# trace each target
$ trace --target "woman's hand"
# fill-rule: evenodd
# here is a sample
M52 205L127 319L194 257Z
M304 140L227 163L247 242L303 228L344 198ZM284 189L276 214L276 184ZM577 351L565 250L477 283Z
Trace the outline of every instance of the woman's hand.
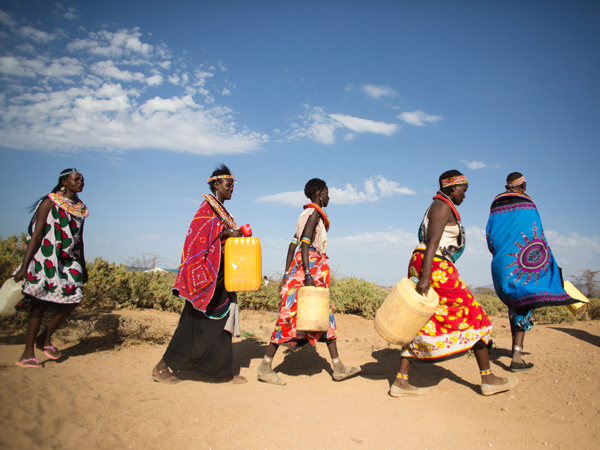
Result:
M428 278L426 278L422 277L419 281L416 286L416 291L421 295L426 296L430 288L430 282Z
M241 231L228 228L229 229L224 229L221 233L221 238L244 237Z
M308 286L316 287L316 284L312 276L309 277L304 279L304 285L305 287Z
M15 282L20 282L25 279L26 273L26 269L24 266L20 266L22 267L16 272L14 276Z

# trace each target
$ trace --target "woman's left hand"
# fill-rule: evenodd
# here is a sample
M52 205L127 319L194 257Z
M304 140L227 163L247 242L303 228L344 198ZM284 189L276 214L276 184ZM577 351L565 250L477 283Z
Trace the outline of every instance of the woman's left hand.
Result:
M311 277L307 277L309 278L305 278L304 282L304 286L309 286L316 287L316 284L313 278Z
M230 229L226 229L221 232L221 237L223 238L242 237L243 237L243 233L239 230Z

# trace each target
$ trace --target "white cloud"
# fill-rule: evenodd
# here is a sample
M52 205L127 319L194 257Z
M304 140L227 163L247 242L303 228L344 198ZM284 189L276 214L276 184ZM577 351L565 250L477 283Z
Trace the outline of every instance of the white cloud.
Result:
M330 117L340 123L344 127L349 129L357 133L369 132L389 136L396 132L398 128L396 124L387 124L383 122L376 122L371 120L358 118L340 114L329 114Z
M349 183L342 189L329 186L330 199L332 204L350 204L370 202L374 202L378 200L382 197L388 197L394 195L411 195L416 193L412 190L405 187L400 187L397 182L389 180L379 174L364 181L363 190L360 191L355 187ZM259 202L269 202L295 206L301 206L307 202L306 198L303 191L294 191L264 196L258 199Z
M16 26L16 24L9 14L1 10L0 11L0 23L1 23L12 29Z
M366 85L361 88L365 94L372 98L376 99L380 99L382 97L397 97L397 92L392 89L392 88L388 86Z
M323 107L314 107L305 114L299 116L301 123L292 123L292 130L288 135L288 140L294 140L305 137L322 144L329 145L336 143L336 130L347 130L344 134L346 140L354 136L349 136L347 129L356 133L369 133L382 134L388 136L392 135L398 128L396 124L389 124L350 116L341 114L326 114ZM304 105L307 109L311 107Z
M224 88L222 92L222 95L226 96L231 94L230 90L229 90L225 88Z
M0 146L7 148L49 151L75 151L84 149L116 151L152 148L207 155L240 153L258 150L268 139L267 135L239 127L234 120L234 110L215 104L214 94L220 92L225 96L229 92L216 81L207 86L207 80L214 77L216 68L210 65L190 69L183 60L173 63L170 50L163 44L154 46L144 42L144 36L138 28L87 32L85 38L64 41L65 33L58 29L50 33L27 27L18 28L14 19L0 10L0 22L9 26L15 45L13 54L0 56L0 69L3 106L0 110ZM181 88L177 93L163 99L157 89L165 81ZM31 39L46 43L43 54L31 57Z
M477 161L473 160L472 162L469 162L465 160L460 160L465 163L468 168L475 170L485 168L489 166L482 161Z
M563 235L561 236L558 232L552 231L546 231L544 234L551 248L554 249L560 247L571 249L577 249L587 252L600 253L600 236L597 235L588 237L586 236L582 236L574 232L567 236Z
M402 120L411 125L418 126L424 126L425 122L430 123L434 123L443 120L443 117L430 115L421 110L410 112L404 112L396 117Z

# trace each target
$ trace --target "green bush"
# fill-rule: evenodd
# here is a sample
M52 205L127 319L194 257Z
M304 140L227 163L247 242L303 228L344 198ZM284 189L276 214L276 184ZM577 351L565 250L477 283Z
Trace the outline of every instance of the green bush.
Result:
M19 235L13 235L5 239L0 235L0 285L4 283L11 275L14 272L18 265L22 263L24 257L26 246L26 233L22 233Z

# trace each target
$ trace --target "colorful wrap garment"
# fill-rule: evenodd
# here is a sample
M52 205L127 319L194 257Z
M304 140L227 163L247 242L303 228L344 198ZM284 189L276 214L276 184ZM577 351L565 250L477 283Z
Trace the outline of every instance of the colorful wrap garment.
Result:
M492 325L487 315L479 303L475 300L465 284L461 279L455 266L452 262L436 255L433 260L430 282L432 287L439 296L440 303L436 311L429 321L419 333L412 343L402 349L401 356L423 360L439 360L457 356L469 350L481 339L487 345L491 340ZM409 277L415 277L419 278L422 272L424 255L423 250L415 250L411 258L409 266Z
M202 202L189 227L183 249L181 262L175 284L172 290L174 294L191 302L194 308L206 314L208 304L212 298L217 284L222 252L219 236L225 225L219 214L225 213L232 219L229 214L215 197L211 196L208 200ZM219 210L214 209L211 204L218 201Z
M514 192L505 192L494 199L486 229L486 236L489 250L493 254L492 273L495 290L500 299L520 316L535 308L569 304L577 302L564 291L561 271L554 258L545 238L540 217L535 204L528 195Z
M89 216L87 209L81 201L75 204L64 198L60 191L46 195L52 202L52 206L45 222L43 236L40 246L29 265L23 285L23 294L39 300L62 304L80 303L83 297L83 274L84 268L83 254L82 231L85 219ZM37 205L28 228L27 243L29 243L36 227L35 216L45 197Z
M324 333L320 332L314 333L307 333L296 330L297 298L297 290L304 285L304 272L301 253L299 250L295 255L289 274L288 280L282 288L280 294L281 301L278 318L270 342L277 344L283 344L291 348L297 347L299 340L306 339L314 346ZM309 250L309 264L311 273L317 287L329 288L330 272L326 254L319 254L312 246ZM329 328L324 337L329 340L336 339L337 331L333 309L330 303Z

